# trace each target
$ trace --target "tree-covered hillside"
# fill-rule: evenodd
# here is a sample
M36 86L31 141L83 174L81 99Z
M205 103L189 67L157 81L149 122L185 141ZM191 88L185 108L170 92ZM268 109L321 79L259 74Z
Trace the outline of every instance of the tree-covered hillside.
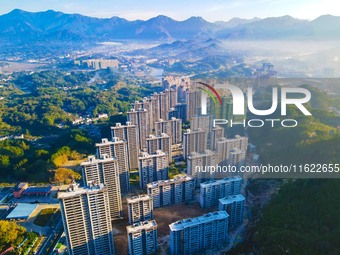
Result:
M340 179L302 179L294 180L290 179L280 188L278 192L264 208L260 218L248 240L253 245L240 247L243 251L251 249L258 254L286 254L299 255L340 254L339 238L340 234L340 206L338 202L340 198ZM312 93L312 99L308 105L308 109L312 112L312 117L301 116L300 112L290 107L288 118L298 119L299 125L294 128L258 128L249 130L250 138L257 146L263 163L270 163L275 165L293 163L297 164L304 163L329 163L340 164L340 133L336 128L339 122L340 118L329 110L335 100L331 100L322 91L305 85ZM273 117L280 117L276 112Z
M279 254L318 255L322 254L327 255L333 255L340 254L340 245L339 241L340 231L340 205L338 202L340 199L340 179L315 179L313 180L302 180L292 181L284 185L270 203L264 210L260 223L258 224L255 236L255 242L260 254L267 255Z

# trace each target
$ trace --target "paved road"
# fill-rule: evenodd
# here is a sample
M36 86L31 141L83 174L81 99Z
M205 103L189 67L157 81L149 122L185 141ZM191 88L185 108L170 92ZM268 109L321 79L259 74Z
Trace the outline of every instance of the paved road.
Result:
M230 240L228 248L223 252L226 252L228 251L231 250L234 245L234 243L236 239L241 232L245 230L245 228L249 221L247 220L249 219L245 219L242 225L238 227L235 231L230 234Z
M50 247L52 241L57 237L59 233L63 230L61 214L56 221L57 222L53 227L49 228L49 230L46 234L46 238L40 248L36 254L39 255L44 255L48 254L48 250Z

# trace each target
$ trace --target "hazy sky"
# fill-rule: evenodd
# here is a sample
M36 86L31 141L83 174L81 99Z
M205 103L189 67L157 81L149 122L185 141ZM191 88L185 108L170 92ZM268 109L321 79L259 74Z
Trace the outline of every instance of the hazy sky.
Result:
M129 20L140 19L148 19L158 15L163 14L178 20L183 20L192 16L200 16L209 21L213 21L222 20L226 21L234 17L249 18L257 17L261 18L288 15L298 18L305 19L313 19L324 14L340 15L340 11L339 0L0 0L0 15L17 8L29 11L42 11L50 9L67 13L78 13L95 17L108 17L117 16L125 18Z

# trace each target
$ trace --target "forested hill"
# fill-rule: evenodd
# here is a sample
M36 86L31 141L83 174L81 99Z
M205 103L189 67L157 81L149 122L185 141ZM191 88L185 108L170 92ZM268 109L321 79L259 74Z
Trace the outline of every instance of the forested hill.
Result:
M255 241L256 247L262 255L283 254L316 255L333 255L340 254L340 244L339 240L340 232L340 200L340 179L316 179L314 180L302 180L292 181L284 185L276 196L272 200L270 204L265 208L255 236Z
M267 125L262 128L257 128L249 129L249 134L252 141L257 147L263 163L281 164L296 163L294 164L311 163L340 163L340 132L337 128L340 124L340 117L335 113L330 110L330 107L336 104L338 98L331 98L323 91L317 88L306 85L302 85L306 88L311 91L312 97L310 101L306 106L312 114L312 116L305 116L295 107L289 107L287 119L291 118L298 120L298 126L293 128L277 127L273 128ZM278 119L283 119L278 110L270 117ZM262 94L269 97L268 91L263 91ZM257 95L258 98L263 95Z
M340 254L340 245L339 241L340 231L340 185L340 179L309 179L289 180L279 190L262 212L251 243L254 243L254 249L260 254L266 255L281 254L317 255L322 254ZM331 98L319 89L304 85L313 95L308 107L314 116L306 117L291 108L288 117L298 119L300 125L295 128L261 128L250 130L250 137L257 145L263 162L275 164L302 163L327 163L340 164L340 133L336 128L340 120L339 116L331 112L330 108L338 98Z

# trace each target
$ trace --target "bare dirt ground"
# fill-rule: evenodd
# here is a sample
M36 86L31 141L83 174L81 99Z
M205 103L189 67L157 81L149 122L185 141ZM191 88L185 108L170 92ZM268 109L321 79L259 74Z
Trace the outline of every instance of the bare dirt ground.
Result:
M189 218L197 217L215 210L216 212L217 208L202 209L196 202L192 204L183 204L173 205L161 208L154 209L154 218L158 225L158 237L161 238L166 236L170 234L169 225L170 224L179 220ZM123 203L124 219L115 221L113 223L114 235L114 239L115 249L118 254L128 254L128 245L126 227L129 225L127 217L127 208L126 203L124 198Z
M182 219L197 217L207 213L211 211L215 211L217 209L215 208L203 209L196 203L192 204L181 204L169 206L168 207L158 208L154 210L154 217L158 225L158 235L159 237L163 237L170 234L169 225L172 223Z
M128 254L128 244L126 228L129 224L128 221L128 219L121 219L123 220L118 220L113 222L114 240L115 250L117 254Z

